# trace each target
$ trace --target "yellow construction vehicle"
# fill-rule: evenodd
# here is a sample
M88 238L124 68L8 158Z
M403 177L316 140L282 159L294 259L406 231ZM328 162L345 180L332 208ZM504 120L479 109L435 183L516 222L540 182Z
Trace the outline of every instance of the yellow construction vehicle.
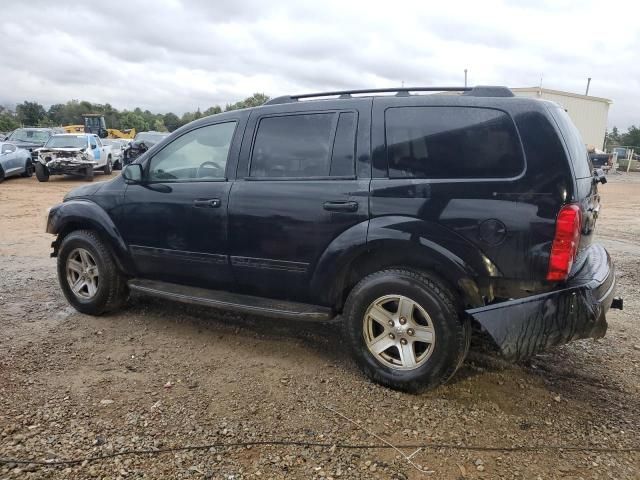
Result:
M84 125L68 125L63 127L67 133L93 133L102 138L121 139L133 139L136 134L136 129L126 129L123 131L116 129L107 129L104 117L102 114L82 114Z

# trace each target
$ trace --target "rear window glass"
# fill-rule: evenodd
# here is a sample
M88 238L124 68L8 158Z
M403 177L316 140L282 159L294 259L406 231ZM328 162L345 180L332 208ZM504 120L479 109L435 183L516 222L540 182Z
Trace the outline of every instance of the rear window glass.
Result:
M301 178L349 176L354 174L356 116L353 112L336 113L324 113L302 114L268 117L262 118L259 123L254 143L250 167L250 176L256 178Z
M464 107L394 107L387 110L385 114L386 136L389 174L390 178L508 178L517 176L523 171L524 167L521 145L512 121L508 115L503 112L491 109Z
M586 146L579 131L572 121L567 113L562 108L556 107L551 110L563 137L572 162L576 178L584 178L592 176L592 169L591 162L589 158Z

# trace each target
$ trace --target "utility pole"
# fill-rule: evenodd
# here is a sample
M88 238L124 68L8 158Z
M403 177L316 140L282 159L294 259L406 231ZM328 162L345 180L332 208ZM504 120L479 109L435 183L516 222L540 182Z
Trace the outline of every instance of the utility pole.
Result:
M590 77L588 77L587 85L586 87L585 96L588 96L589 92L590 85L592 78Z
M464 86L466 89L467 85L467 73L468 71L465 67L464 72Z

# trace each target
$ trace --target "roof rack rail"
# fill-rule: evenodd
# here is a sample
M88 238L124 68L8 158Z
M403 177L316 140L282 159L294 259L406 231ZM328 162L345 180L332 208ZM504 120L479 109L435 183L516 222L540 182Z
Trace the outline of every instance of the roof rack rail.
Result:
M272 105L296 102L301 99L336 96L342 99L352 98L352 94L383 93L396 93L396 96L408 96L412 92L461 92L465 95L484 97L510 97L514 96L510 89L500 86L478 86L476 87L411 87L389 88L361 89L333 91L280 96L267 101L264 105Z

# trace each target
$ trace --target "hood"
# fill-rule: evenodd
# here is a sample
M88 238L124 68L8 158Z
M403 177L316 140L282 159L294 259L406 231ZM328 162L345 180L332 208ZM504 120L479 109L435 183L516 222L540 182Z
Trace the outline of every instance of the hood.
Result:
M43 143L16 141L10 140L5 142L14 145L19 148L25 149L29 149L38 148L43 146Z
M106 182L101 182L97 183L92 183L81 186L76 188L72 190L64 197L63 201L67 201L73 199L85 198L90 197L96 194L102 187Z

